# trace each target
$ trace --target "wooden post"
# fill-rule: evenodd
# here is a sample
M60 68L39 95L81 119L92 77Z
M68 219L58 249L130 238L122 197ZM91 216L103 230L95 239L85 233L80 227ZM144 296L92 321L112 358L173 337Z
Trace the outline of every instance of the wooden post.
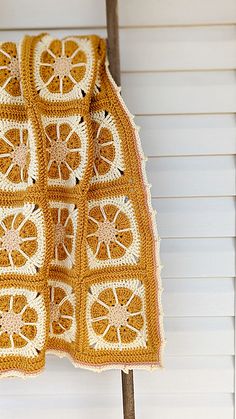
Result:
M119 87L121 83L120 72L120 65L119 42L119 37L118 14L118 0L106 0L106 7L107 29L108 51L109 67L111 74L115 81ZM135 419L134 385L133 372L131 369L128 374L121 371L122 383L123 410L124 419Z
M122 384L123 404L123 409L124 419L135 419L135 411L134 390L133 369L132 371L131 369L128 374L121 372L122 378Z

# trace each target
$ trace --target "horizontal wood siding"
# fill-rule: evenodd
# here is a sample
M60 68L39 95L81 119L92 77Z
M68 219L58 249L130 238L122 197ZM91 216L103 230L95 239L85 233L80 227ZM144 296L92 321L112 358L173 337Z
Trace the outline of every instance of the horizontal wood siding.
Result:
M165 370L155 372L135 371L135 384L137 419L233 419L235 414L234 401L235 379L235 208L236 94L236 0L130 0L119 2L122 95L140 130L140 135L144 152L148 158L146 169L151 188L153 205L156 210L162 263L164 323L167 341L165 353ZM81 419L110 417L117 419L122 418L121 380L119 371L108 371L101 374L74 368L68 360L48 355L45 372L35 379L0 380L0 419L24 418ZM71 0L64 2L57 0L42 0L38 3L27 0L4 0L1 5L0 24L1 40L19 40L23 34L46 30L57 36L92 33L106 37L105 2L100 0Z

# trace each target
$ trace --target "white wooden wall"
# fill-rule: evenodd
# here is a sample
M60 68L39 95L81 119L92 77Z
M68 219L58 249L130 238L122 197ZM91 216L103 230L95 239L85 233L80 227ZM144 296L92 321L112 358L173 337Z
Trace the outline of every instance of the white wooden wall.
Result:
M162 274L164 290L163 297L166 337L165 370L152 372L135 371L135 384L137 419L231 419L235 418L234 388L235 384L234 316L235 248L235 200L236 100L236 0L120 0L120 35L122 82L122 94L131 112L136 115L136 123L141 126L140 134L145 154L149 156L147 167L149 180L152 185L153 204L157 210L157 218L161 243ZM111 371L98 374L75 368L65 359L60 359L48 355L46 373L32 380L5 379L0 382L0 419L30 418L61 419L122 418L120 372ZM56 35L94 32L105 36L105 0L41 0L36 3L29 0L1 0L0 40L19 40L23 33L38 32L45 29Z

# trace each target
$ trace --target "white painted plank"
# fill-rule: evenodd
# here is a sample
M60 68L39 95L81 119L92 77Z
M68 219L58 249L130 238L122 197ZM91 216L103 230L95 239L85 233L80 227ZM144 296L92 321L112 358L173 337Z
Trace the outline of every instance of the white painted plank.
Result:
M28 27L32 28L43 27L62 27L71 26L82 27L91 26L89 27L105 26L106 22L104 2L101 0L98 2L95 0L80 0L79 2L75 0L70 0L69 7L68 4L61 0L43 0L39 3L34 3L33 8L30 0L20 0L16 3L13 1L4 1L3 13L1 13L0 24L0 28L21 28Z
M234 391L234 370L233 357L215 357L210 356L206 357L176 357L168 358L165 362L165 368L150 376L147 371L136 371L136 388L137 394L142 393L146 393L155 395L157 393L195 393L204 393L227 392L229 393Z
M104 419L104 417L112 417L112 419L121 419L122 415L122 401L119 396L101 395L91 397L89 393L88 396L74 395L54 395L18 396L14 395L14 405L12 402L12 396L6 396L0 401L1 415L1 419L12 419L16 417L19 419L41 419L43 414L47 413L49 419L78 419L78 413L80 419L90 419L95 416L98 419ZM137 419L142 419L147 416L150 419L156 419L157 417L161 419L200 419L229 419L233 419L233 395L229 393L222 394L218 393L194 394L189 393L185 394L157 394L153 395L143 394L136 395L136 415Z
M236 6L234 0L226 0L223 4L221 0L169 0L151 0L144 2L141 0L131 0L124 3L123 2L120 8L121 20L122 23L128 25L180 25L185 24L189 25L194 24L219 23L236 22Z
M218 393L214 394L202 394L204 393L196 394L170 394L155 394L155 398L153 395L140 395L136 400L137 419L149 418L150 419L200 419L234 419L233 395L229 394L222 394Z
M158 231L161 238L208 237L235 237L235 197L203 197L199 198L195 198L164 198L160 199L156 198L152 198L152 203L157 212L156 216L158 225Z
M235 276L235 239L224 238L220 239L215 238L213 239L162 239L160 245L160 252L161 262L164 266L162 270L162 275L164 278L205 277L231 277Z
M167 341L165 351L165 359L169 356L181 356L185 357L189 356L212 355L234 355L234 317L194 317L190 318L186 317L178 318L170 318L164 317L164 324L166 337Z
M168 71L191 70L204 70L234 69L236 66L236 50L235 27L228 27L214 26L216 27L155 28L148 28L126 29L120 30L121 54L121 60L122 70L127 71Z
M122 401L118 390L118 396L102 395L87 395L60 395L59 398L57 394L53 395L17 396L14 395L14 403L12 403L12 396L5 397L2 409L0 401L1 415L1 419L41 419L43 414L46 419L90 419L94 417L98 419L104 419L104 417L112 417L112 419L120 419L122 414ZM63 382L59 381L59 385L63 386Z
M122 88L121 93L130 111L134 114L193 114L198 113L202 114L209 113L229 113L236 112L236 86L234 71L210 72L187 72L165 73L127 73L122 75L121 82Z
M119 7L120 25L132 26L163 25L184 25L214 23L226 23L236 22L236 7L234 0L226 0L223 5L221 0L187 0L170 0L167 2L164 0L150 0L144 3L142 0L130 0L127 2L120 2ZM16 3L12 0L5 0L1 15L0 22L1 28L20 27L58 27L73 26L77 27L84 26L105 26L105 8L102 0L90 0L82 1L70 0L70 8L66 3L61 0L43 0L39 3L35 3L33 8L30 0L20 0Z
M234 278L203 278L205 279L198 278L188 279L167 279L163 280L163 284L164 290L162 295L163 309L166 317L184 316L188 317L193 316L234 316Z
M148 179L152 186L151 190L152 196L165 197L208 196L235 196L235 160L233 156L206 156L192 157L179 157L171 158L167 157L159 158L149 158L146 165Z
M218 114L216 115L168 115L162 116L155 115L135 116L135 123L140 126L140 136L144 152L148 156L167 156L190 155L201 155L236 154L236 119L234 114Z
M150 376L150 371L147 373L136 370L136 388L137 394L154 393L186 393L203 392L208 393L221 392L228 393L233 392L233 360L231 356L209 357L169 357L165 362L165 369L160 369ZM48 363L47 368L43 375L38 376L36 380L26 380L14 379L14 383L10 380L1 380L0 384L1 396L13 394L17 395L24 394L28 395L41 394L63 395L68 394L87 395L96 396L106 394L113 395L118 393L120 389L120 375L119 371L108 371L102 374L95 374L94 372L76 369L73 365L58 358Z

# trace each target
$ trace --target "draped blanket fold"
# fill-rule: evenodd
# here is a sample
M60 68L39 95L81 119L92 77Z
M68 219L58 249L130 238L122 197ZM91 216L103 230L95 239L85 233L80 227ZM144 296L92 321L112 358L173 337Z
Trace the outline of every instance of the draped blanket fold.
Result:
M99 371L106 369L120 369L126 372L130 369L141 368L150 370L163 367L162 356L165 342L161 299L162 287L160 274L159 243L155 214L151 201L150 185L147 179L145 165L147 160L143 152L137 126L121 95L121 88L117 86L109 70L106 39L94 34L56 38L44 32L34 36L26 35L18 42L0 42L0 377L13 376L34 376L45 370L47 353L68 357L74 366Z

